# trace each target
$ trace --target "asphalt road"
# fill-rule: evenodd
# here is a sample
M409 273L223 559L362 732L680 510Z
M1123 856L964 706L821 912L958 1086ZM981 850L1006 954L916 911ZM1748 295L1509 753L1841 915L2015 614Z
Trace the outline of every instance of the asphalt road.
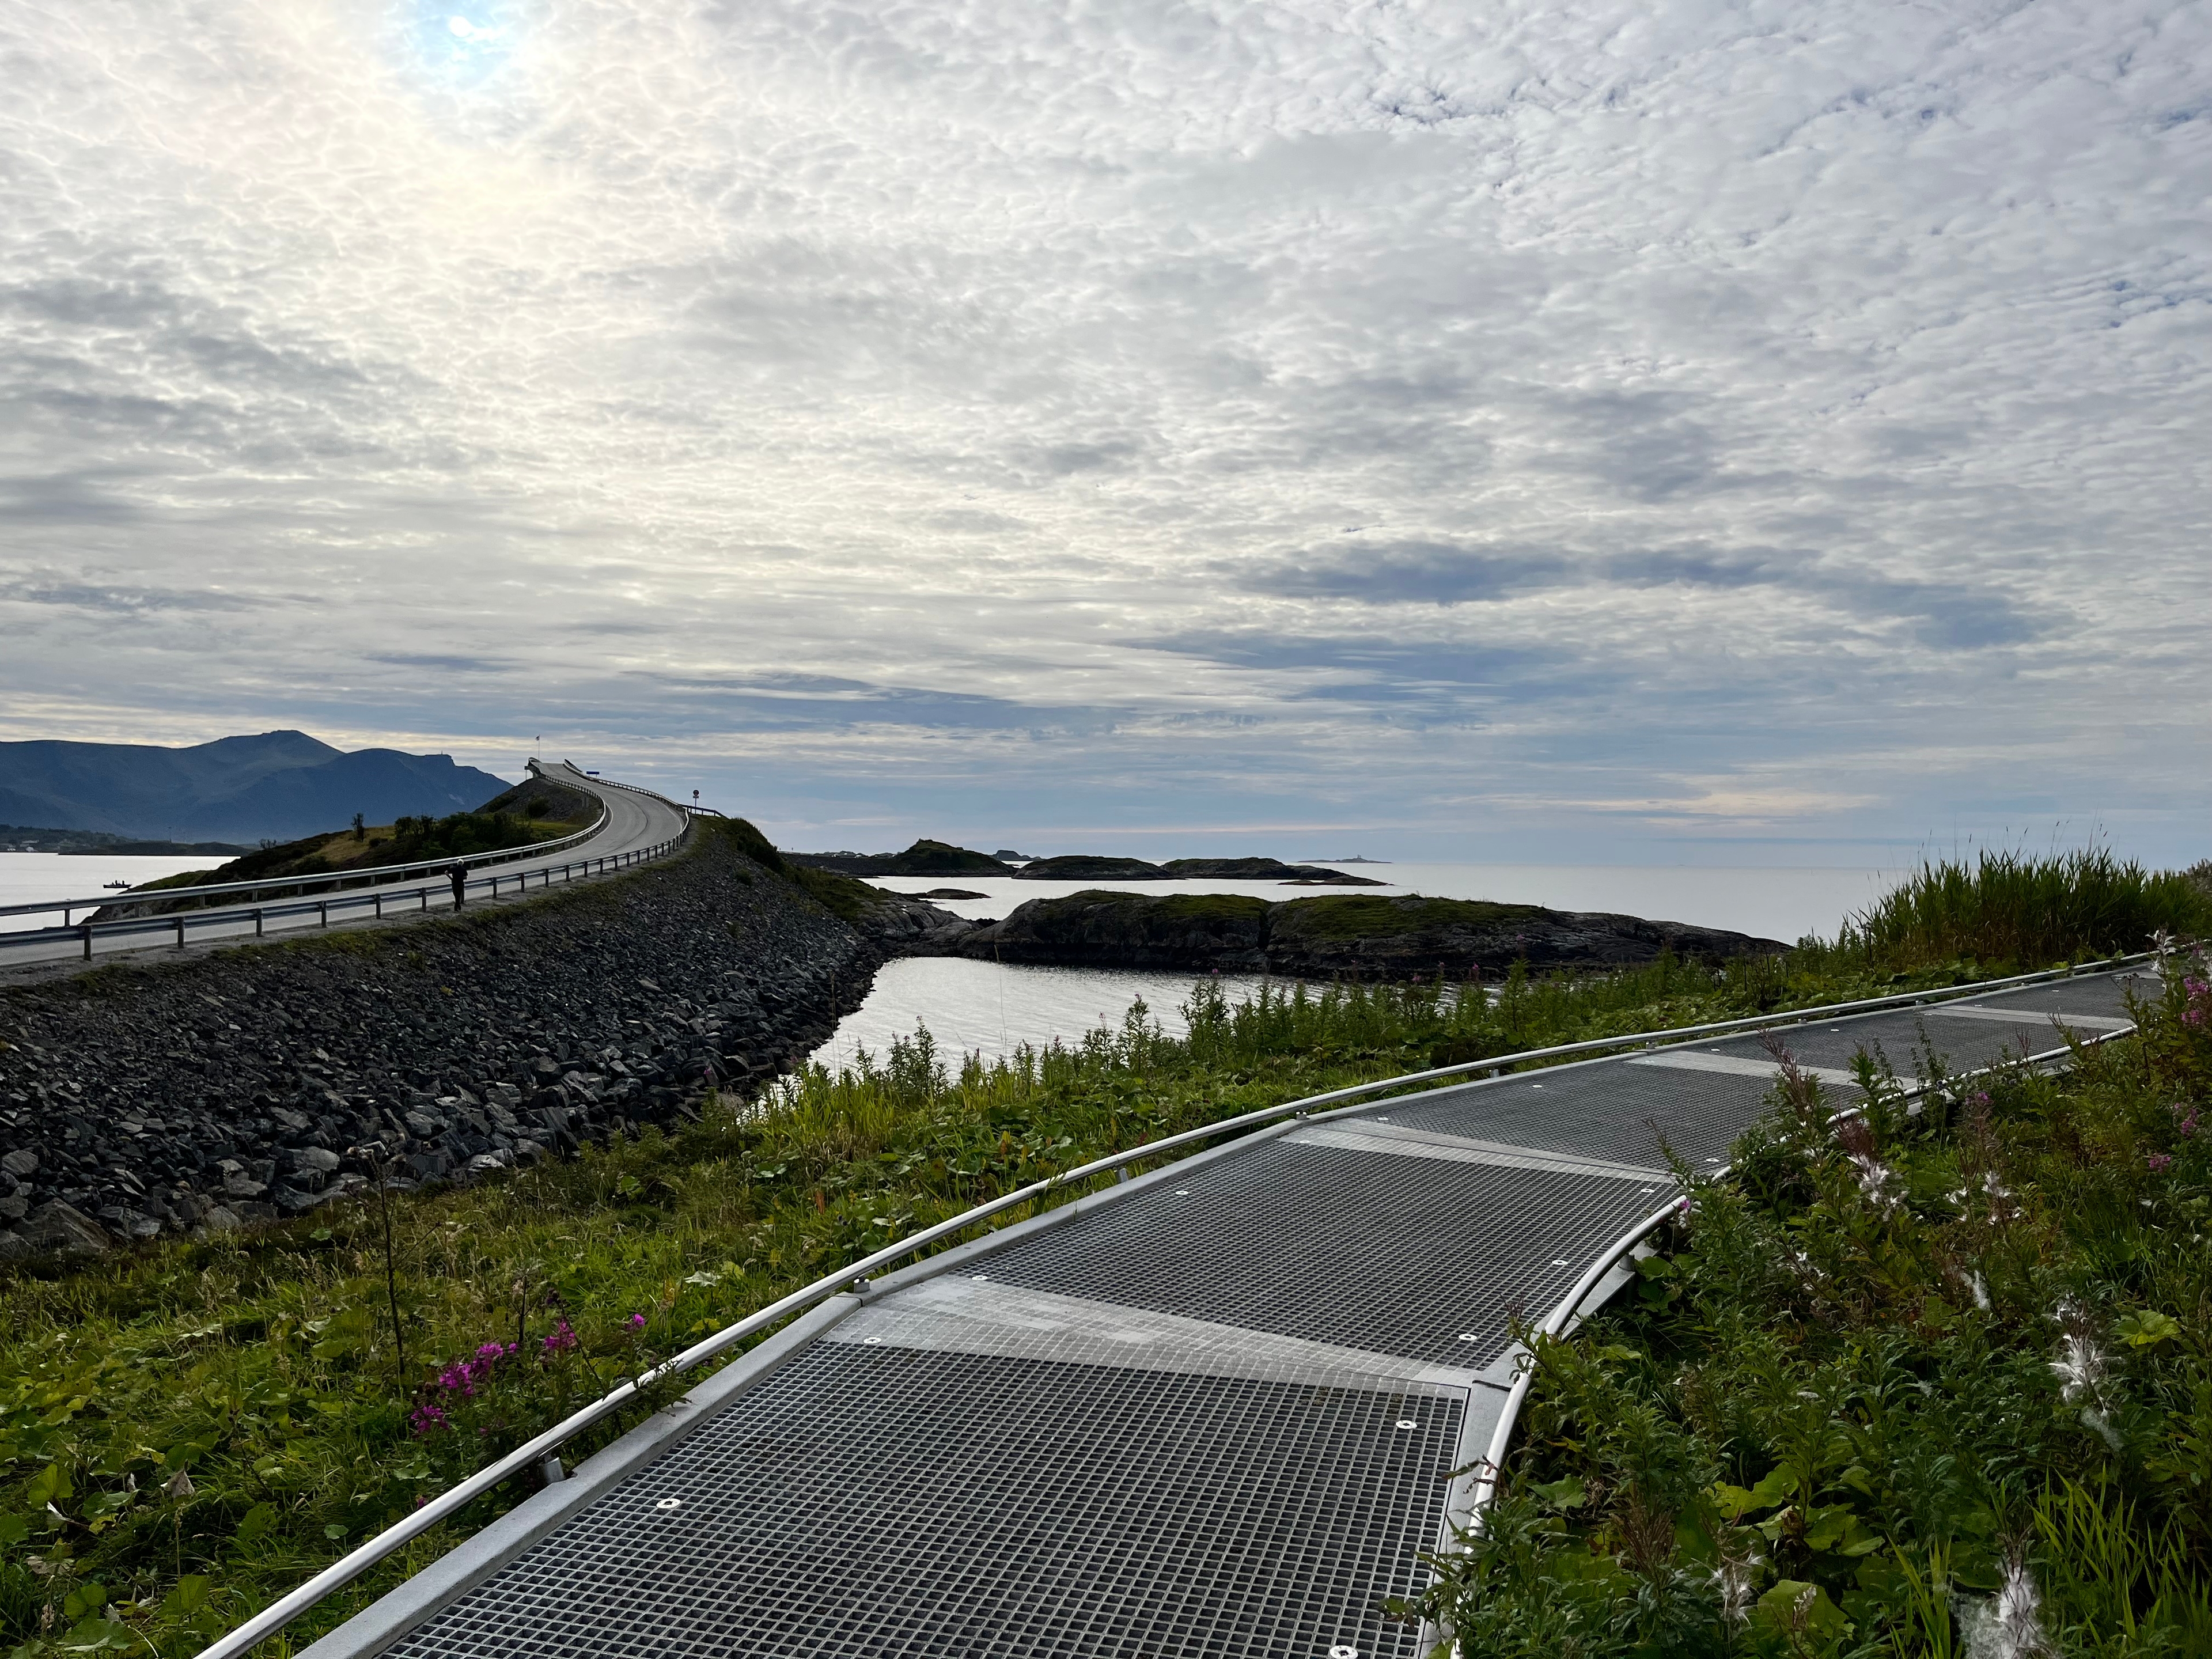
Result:
M596 798L608 811L606 826L587 841L544 855L481 867L471 878L469 902L472 907L539 890L546 884L608 872L683 834L689 815L684 809L659 796L603 781L560 761L532 763L539 776ZM448 885L433 872L376 889L361 888L304 898L276 894L259 902L262 937L285 937L325 927L404 925L408 917L449 913L453 907ZM52 927L0 934L0 976L84 963L85 944L81 929ZM252 905L242 905L235 911L216 909L186 915L186 950L234 944L257 935ZM173 918L163 917L161 931L93 933L93 958L98 962L149 953L178 954ZM327 920L318 904L328 903Z

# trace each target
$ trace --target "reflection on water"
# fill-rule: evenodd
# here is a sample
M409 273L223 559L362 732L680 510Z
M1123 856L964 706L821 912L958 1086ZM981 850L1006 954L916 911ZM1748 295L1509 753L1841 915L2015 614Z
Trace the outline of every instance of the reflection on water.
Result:
M1071 1044L1097 1025L1118 1026L1134 999L1144 1000L1154 1021L1173 1036L1186 1030L1180 1009L1198 975L1184 973L1014 966L954 958L914 958L892 961L879 972L864 1006L848 1017L812 1058L826 1065L850 1064L859 1048L882 1061L894 1036L912 1036L918 1024L925 1024L950 1064L970 1050L994 1059L1025 1042L1041 1048L1056 1037ZM1261 981L1257 976L1206 975L1220 984L1233 1001L1255 993Z
M136 884L193 870L208 870L226 861L223 854L178 857L123 856L0 853L0 906L58 900L100 896L110 882L125 881ZM18 916L0 916L0 931L24 930L60 925L63 919L59 912Z

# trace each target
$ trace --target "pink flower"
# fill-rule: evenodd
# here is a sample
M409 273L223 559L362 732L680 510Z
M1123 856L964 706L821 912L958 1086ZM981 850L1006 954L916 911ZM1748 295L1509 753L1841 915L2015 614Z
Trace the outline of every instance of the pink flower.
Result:
M2154 1173L2164 1172L2172 1163L2171 1156L2162 1153L2151 1153L2147 1160L2148 1169Z
M641 1331L647 1324L646 1316L641 1313L633 1313L627 1321L629 1328L635 1331Z
M560 1352L577 1346L578 1338L566 1320L562 1318L558 1322L555 1331L543 1339L543 1348L547 1354Z

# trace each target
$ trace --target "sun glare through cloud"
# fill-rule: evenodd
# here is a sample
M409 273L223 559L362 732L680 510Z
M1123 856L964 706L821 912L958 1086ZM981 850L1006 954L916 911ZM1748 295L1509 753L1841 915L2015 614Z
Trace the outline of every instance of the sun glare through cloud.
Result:
M2207 13L2154 0L1910 10L1866 3L1086 7L447 0L371 13L314 0L70 12L0 2L13 94L0 109L0 526L7 735L190 740L276 723L511 766L540 730L651 777L728 780L765 818L797 827L884 811L907 827L1358 817L1454 855L1724 858L2096 823L2151 858L2186 851L2203 814L2203 416L2212 362Z

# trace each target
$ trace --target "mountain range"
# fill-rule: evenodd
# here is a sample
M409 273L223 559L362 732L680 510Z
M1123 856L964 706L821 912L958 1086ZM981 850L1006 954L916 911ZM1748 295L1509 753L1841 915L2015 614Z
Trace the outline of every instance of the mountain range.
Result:
M371 823L386 824L404 815L440 816L472 809L509 787L508 782L483 770L457 765L447 754L418 755L384 748L346 752L296 730L227 738L185 749L46 740L0 743L0 822L50 825L149 838L252 842L264 839L287 840L346 825L359 812Z

